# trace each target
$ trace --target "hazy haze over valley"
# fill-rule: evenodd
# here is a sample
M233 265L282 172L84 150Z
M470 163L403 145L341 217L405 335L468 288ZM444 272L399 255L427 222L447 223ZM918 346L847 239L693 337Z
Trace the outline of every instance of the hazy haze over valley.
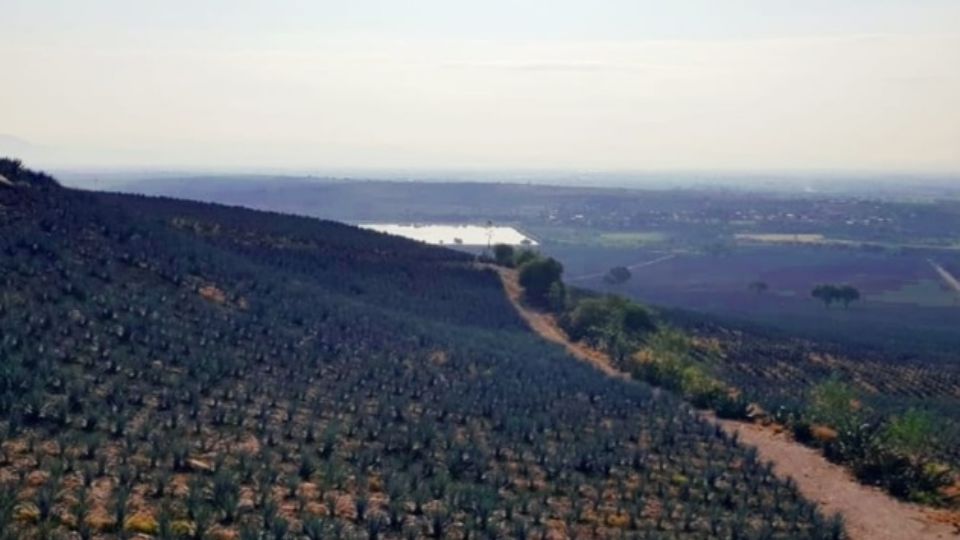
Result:
M488 170L774 170L956 173L960 167L960 33L960 5L948 0L815 2L749 0L721 5L703 0L676 2L486 2L469 6L434 0L399 2L152 2L134 4L112 0L83 2L7 0L3 4L5 27L0 62L15 74L0 86L1 151L18 155L41 168L126 167L161 169L330 171L366 169L483 171Z

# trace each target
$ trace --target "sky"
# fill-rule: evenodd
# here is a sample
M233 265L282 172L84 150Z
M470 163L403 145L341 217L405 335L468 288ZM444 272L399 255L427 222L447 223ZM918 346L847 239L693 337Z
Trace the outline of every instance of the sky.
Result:
M0 0L4 28L0 42L0 153L16 154L38 168L91 167L323 170L355 168L641 171L650 170L960 172L960 2L953 0L590 0L483 0L338 0L188 0Z

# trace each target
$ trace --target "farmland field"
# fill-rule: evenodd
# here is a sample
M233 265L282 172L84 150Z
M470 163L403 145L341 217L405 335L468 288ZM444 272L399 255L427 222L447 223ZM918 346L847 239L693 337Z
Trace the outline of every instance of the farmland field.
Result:
M569 246L545 244L543 250L559 258L566 266L571 277L586 276L578 285L621 294L658 305L697 310L759 324L798 331L808 336L855 341L878 346L911 349L921 342L926 350L943 350L954 342L960 315L957 296L945 287L922 253L881 251L875 252L826 246L739 246L721 254L709 254L676 250L674 258L634 269L630 281L614 286L604 283L602 276L611 267L658 259L671 252L666 249L620 249L591 246ZM811 289L819 283L846 283L858 287L864 298L847 309L835 307L829 309L809 296ZM765 293L752 292L747 285L760 281L769 286Z
M872 295L867 298L875 301L918 305L925 306L936 306L945 307L958 305L958 299L956 294L945 286L940 280L922 279L915 282L909 283L897 289L883 291Z

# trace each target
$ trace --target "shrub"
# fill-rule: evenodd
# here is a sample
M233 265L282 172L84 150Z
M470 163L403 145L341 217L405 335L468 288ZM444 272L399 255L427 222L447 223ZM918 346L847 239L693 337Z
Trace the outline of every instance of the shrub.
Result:
M930 454L937 446L937 433L941 430L942 422L931 413L927 411L911 408L901 415L895 416L890 419L880 434L880 442L893 451L910 456L919 456L923 454Z
M524 289L526 299L535 305L548 306L548 296L551 286L560 280L563 270L562 264L552 258L542 258L536 257L519 265L519 283Z
M867 483L881 486L895 496L920 502L933 503L939 502L941 488L948 486L953 483L953 473L949 467L929 461L912 459L902 454L890 451L882 447L874 446L864 453L863 457L851 461L856 477Z
M749 418L749 403L741 395L732 396L727 393L718 397L712 406L719 418L740 420Z
M558 280L551 284L547 296L547 305L550 310L555 313L562 313L566 311L568 303L566 287L563 282Z
M513 261L513 267L520 267L527 263L535 260L540 258L539 254L535 251L531 249L523 249L515 251Z
M493 254L495 263L501 266L508 267L513 267L515 264L515 251L513 246L505 244L496 244L493 248Z
M718 415L727 418L746 418L748 403L738 394L734 395L728 387L711 373L707 365L694 359L692 355L692 343L686 335L674 329L663 328L649 337L644 348L634 355L631 372L636 377L680 393L696 407L706 409L710 408L715 409Z
M561 318L560 323L571 339L577 341L582 340L613 353L620 349L634 349L647 334L655 329L656 325L649 310L641 305L618 296L610 295L599 298L586 298L579 300L570 312Z
M820 423L841 430L855 423L857 419L859 407L856 394L848 384L836 378L830 378L814 387L810 392L810 400L808 414L813 422Z

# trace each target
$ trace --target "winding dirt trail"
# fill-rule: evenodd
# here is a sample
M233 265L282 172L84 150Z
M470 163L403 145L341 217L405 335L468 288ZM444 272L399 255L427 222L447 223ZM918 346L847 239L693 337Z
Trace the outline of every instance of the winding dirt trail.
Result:
M829 462L816 450L798 443L771 427L753 423L718 419L709 413L700 413L704 420L718 424L730 435L736 434L742 443L756 448L761 459L772 463L776 474L782 478L792 478L803 496L817 505L825 515L839 514L843 516L849 538L853 540L911 540L960 539L960 524L954 515L927 509L892 498L880 489L862 485L843 467ZM515 271L489 265L483 265L498 272L508 297L530 328L546 340L562 345L573 356L592 365L609 376L630 380L629 375L616 369L604 353L570 341L551 315L529 309L521 301L521 289Z
M532 330L548 341L561 345L573 356L592 365L608 376L629 379L629 375L614 368L605 354L576 342L571 342L557 323L553 315L529 309L523 305L521 301L522 289L518 282L516 271L494 266L485 266L496 271L500 277L508 297L520 315L525 320Z

